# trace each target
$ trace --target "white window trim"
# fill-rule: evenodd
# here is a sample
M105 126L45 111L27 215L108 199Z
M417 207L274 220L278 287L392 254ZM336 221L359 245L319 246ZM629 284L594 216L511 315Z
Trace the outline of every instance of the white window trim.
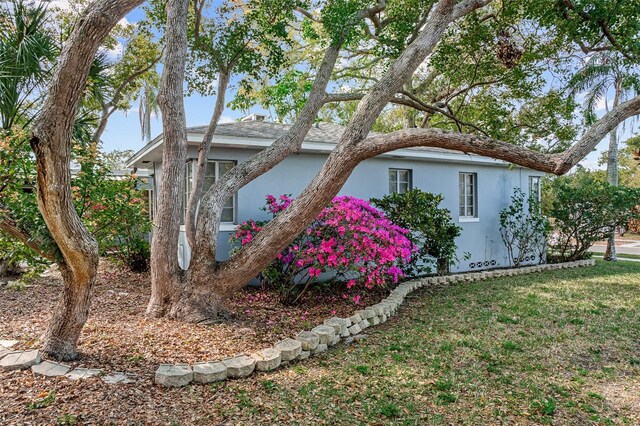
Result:
M459 218L459 222L462 223L467 223L480 222L480 218L479 217L461 216Z
M476 172L464 172L460 171L458 175L459 180L461 175L474 175L474 192L473 196L474 206L474 211L475 215L473 216L459 215L459 219L458 219L460 223L471 222L479 222L480 220L479 216L478 199L479 194L478 189L478 176ZM459 205L458 206L458 214L460 209L460 204L458 200Z
M233 221L229 222L220 222L220 231L226 232L229 231L234 231L237 225L237 213L238 207L237 192L232 196L233 200ZM197 163L197 159L189 159L185 164L185 169L188 170L188 164L191 163L191 179L192 185L195 178L195 172ZM237 165L237 160L208 159L207 163L231 162ZM216 182L220 177L218 176L219 170L219 165L216 165L215 169L216 177L215 175ZM187 196L186 191L186 184L188 176L185 176L184 189L185 193L185 197ZM181 231L185 231L184 225L186 224L181 224ZM187 207L183 206L183 213Z
M392 192L393 193L400 193L399 188L400 180L398 179L400 171L404 171L408 172L408 191L411 191L413 188L413 169L409 169L399 168L390 167L388 170L389 172L393 171L396 175L396 191Z
M540 176L532 175L528 177L528 189L529 195L531 198L532 181L536 180L537 182L537 187L536 200L537 202L541 202L542 196L542 176Z

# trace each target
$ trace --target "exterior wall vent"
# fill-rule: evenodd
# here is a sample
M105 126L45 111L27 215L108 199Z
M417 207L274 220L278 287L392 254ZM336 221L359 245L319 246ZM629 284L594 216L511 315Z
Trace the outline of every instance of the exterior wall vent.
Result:
M264 121L266 120L266 116L265 115L257 114L251 114L241 119L242 122L253 121Z
M495 260L484 260L486 261L470 262L469 265L468 265L470 269L475 269L486 268L497 265L497 261Z

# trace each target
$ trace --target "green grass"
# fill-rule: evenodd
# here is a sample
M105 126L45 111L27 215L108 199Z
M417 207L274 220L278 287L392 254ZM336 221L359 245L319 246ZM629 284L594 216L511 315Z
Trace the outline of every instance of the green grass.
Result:
M384 325L366 330L370 337L354 346L338 346L319 357L272 373L257 375L255 380L229 381L223 391L201 395L211 404L231 400L224 418L234 423L366 425L371 424L553 424L572 425L605 424L636 425L640 415L640 265L630 262L607 263L598 261L596 267L565 270L491 280L435 289L424 289L409 296L399 315Z
M617 253L617 257L620 258L625 259L623 258L632 259L640 259L640 255L636 254L627 254ZM602 259L603 255L603 253L593 252L591 252L592 256L597 259Z

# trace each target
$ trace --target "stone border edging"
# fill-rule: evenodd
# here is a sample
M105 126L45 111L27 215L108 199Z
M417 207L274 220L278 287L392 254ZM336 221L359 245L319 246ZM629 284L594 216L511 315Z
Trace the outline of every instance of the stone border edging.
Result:
M248 356L245 354L221 360L194 364L192 368L185 364L168 365L163 363L155 373L155 383L169 387L178 387L193 383L208 383L230 379L248 377L256 371L272 371L293 361L299 361L324 352L330 347L340 342L342 338L348 338L359 334L366 328L383 323L396 314L405 297L412 292L430 284L447 284L478 281L493 278L521 275L542 271L591 266L595 265L595 259L587 259L578 261L475 272L420 278L405 282L391 291L390 295L377 304L355 311L349 318L332 317L310 330L301 332L294 338L288 338L276 343L273 347L260 350Z
M207 361L190 364L161 364L155 372L155 382L166 387L181 387L193 383L206 383L248 377L256 371L271 371L294 361L300 361L323 352L340 342L344 338L350 338L361 333L366 328L383 323L396 314L405 297L412 292L430 284L449 284L528 274L534 272L592 266L596 265L594 258L570 262L537 265L488 271L469 272L451 275L426 277L404 282L390 292L390 295L377 304L357 310L348 318L332 317L310 330L301 332L294 338L287 338L276 343L272 347L260 350L248 355L244 354L217 361ZM7 371L30 368L34 374L52 377L61 376L74 380L100 376L106 384L133 383L135 375L124 372L113 372L106 375L99 369L75 368L51 361L42 361L38 350L13 351L9 349L18 342L14 340L0 340L0 370Z

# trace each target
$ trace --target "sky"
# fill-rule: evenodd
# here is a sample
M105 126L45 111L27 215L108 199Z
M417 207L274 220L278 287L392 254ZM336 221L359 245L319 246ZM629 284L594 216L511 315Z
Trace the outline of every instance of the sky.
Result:
M109 121L103 136L103 149L106 151L130 149L136 151L143 147L144 143L141 136L137 105L132 105L127 112L118 111L113 114ZM215 102L215 96L204 97L196 94L185 98L185 105L187 126L205 125L209 123ZM608 136L600 143L595 151L588 155L581 163L585 167L592 169L603 167L597 164L602 151L608 150ZM227 108L223 114L220 123L235 121L251 113L266 113L262 109L256 108L248 112L236 111ZM619 129L619 140L624 140L631 136L637 126L635 121L627 120L626 124ZM162 125L159 117L153 117L151 125L152 138L161 133ZM143 18L143 12L138 8L127 15L126 21L134 23ZM604 115L610 107L611 101L604 99L598 104L596 114L600 116ZM233 87L227 93L227 99L233 99ZM607 97L612 99L612 93ZM63 2L66 0L57 0Z

